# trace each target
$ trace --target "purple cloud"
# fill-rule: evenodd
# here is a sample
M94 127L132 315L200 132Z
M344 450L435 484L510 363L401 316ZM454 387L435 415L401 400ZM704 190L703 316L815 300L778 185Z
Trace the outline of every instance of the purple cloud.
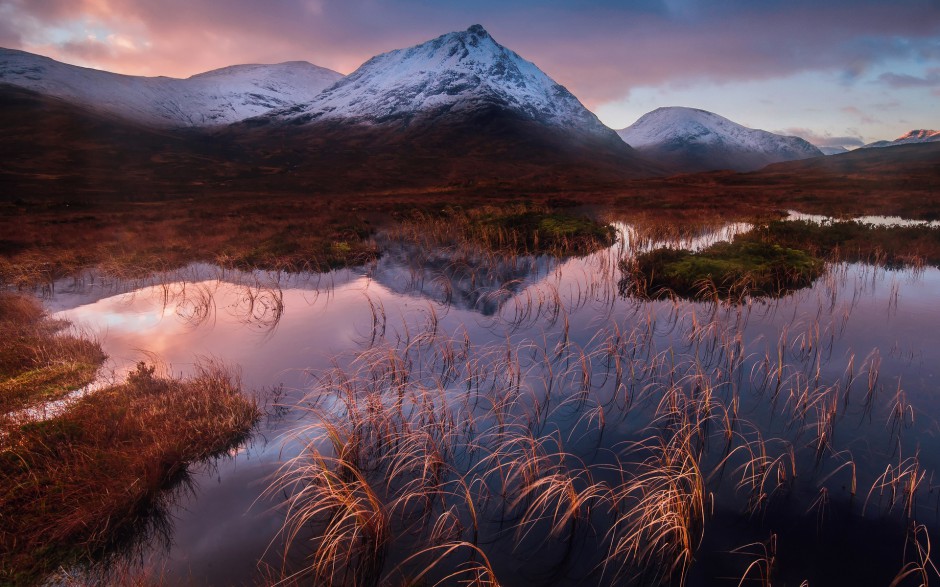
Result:
M848 106L840 108L841 111L854 116L863 124L869 125L870 124L879 124L881 121L877 119L855 106Z
M267 3L249 0L0 0L6 23L31 32L30 38L12 39L14 47L39 52L61 59L129 73L185 76L234 63L306 60L347 73L376 53L407 46L481 21L497 39L531 60L591 106L626 96L632 88L647 86L667 87L706 81L719 83L773 78L808 71L841 73L848 84L888 59L940 59L940 5L933 1L905 0L889 3L867 0L766 2L727 0L706 3L652 0L637 3L591 0L574 7L555 2L481 0L473 4L422 0L282 0ZM38 33L79 27L113 33L148 49L134 52L106 46L93 49L81 39L59 39Z
M837 146L852 147L861 146L866 143L860 136L856 135L835 136L828 133L819 133L807 128L792 127L775 131L775 133L791 136L797 136L819 147L839 147Z
M940 86L940 68L929 70L924 77L919 77L907 74L900 74L889 72L881 74L878 78L878 82L896 89L923 87L935 87Z

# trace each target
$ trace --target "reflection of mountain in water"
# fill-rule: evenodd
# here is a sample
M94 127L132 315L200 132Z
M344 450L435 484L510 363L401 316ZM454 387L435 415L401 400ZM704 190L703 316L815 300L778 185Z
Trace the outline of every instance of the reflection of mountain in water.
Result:
M371 278L396 293L424 297L462 309L474 310L488 316L495 314L505 302L522 289L533 277L545 274L561 260L548 256L524 256L506 255L450 248L429 248L412 242L390 241L383 249L383 255L372 270Z

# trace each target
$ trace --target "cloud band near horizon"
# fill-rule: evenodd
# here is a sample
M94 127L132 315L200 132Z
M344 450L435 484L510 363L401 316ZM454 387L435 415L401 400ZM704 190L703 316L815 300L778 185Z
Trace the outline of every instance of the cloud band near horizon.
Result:
M844 137L856 141L897 136L912 128L940 126L934 104L940 96L940 3L935 0L902 0L889 3L871 0L792 1L696 0L585 1L485 0L473 3L420 0L162 0L0 0L0 46L35 52L65 62L136 75L166 75L182 77L237 63L269 63L301 59L348 74L374 54L415 44L480 21L498 41L532 61L566 87L613 127L625 126L653 107L675 105L702 107L752 127L801 129L813 137Z

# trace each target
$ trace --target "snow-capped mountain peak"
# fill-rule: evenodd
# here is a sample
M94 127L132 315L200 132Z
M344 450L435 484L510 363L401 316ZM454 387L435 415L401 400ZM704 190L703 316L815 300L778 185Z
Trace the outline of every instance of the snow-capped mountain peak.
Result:
M940 131L923 129L919 129L917 130L913 130L898 138L897 141L919 141L926 142L940 140Z
M935 142L940 141L940 131L924 129L916 129L908 132L892 141L884 140L873 142L865 145L861 148L875 148L909 144Z
M473 25L464 31L452 32L413 47L391 51L372 58L354 72L307 104L301 112L282 112L279 116L300 122L337 119L362 123L409 122L416 117L438 115L448 112L470 111L483 106L501 106L526 118L559 126L576 127L597 132L610 132L566 89L552 80L536 66L500 44L480 25Z
M684 107L663 107L647 113L630 126L617 132L624 141L650 158L671 160L678 171L703 171L713 169L753 170L774 162L813 157L823 155L818 149L801 138L774 134L766 131L748 128L709 111Z
M816 146L824 155L836 155L851 152L843 146Z
M819 154L812 145L796 137L788 137L746 127L714 113L699 109L683 107L662 107L644 115L632 125L617 132L627 143L636 148L678 141L706 144L720 144L739 147L758 152L773 153L789 148L815 156Z
M167 127L210 126L226 124L305 102L342 78L342 74L301 61L295 61L271 65L235 65L195 75L186 79L131 76L64 64L48 58L20 51L0 48L0 83L7 83L142 123Z

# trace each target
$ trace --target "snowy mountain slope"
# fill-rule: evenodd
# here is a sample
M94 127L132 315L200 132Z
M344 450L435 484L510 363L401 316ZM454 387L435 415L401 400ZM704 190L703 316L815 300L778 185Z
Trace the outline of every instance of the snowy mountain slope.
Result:
M0 48L0 83L11 84L140 123L164 127L191 127L223 125L260 115L275 109L283 109L308 100L342 78L342 74L304 62L297 61L271 65L237 65L196 75L186 79L129 76L64 64L48 58L20 51Z
M247 120L228 129L227 142L267 147L271 164L293 169L292 173L315 177L318 187L360 185L365 189L388 189L392 186L474 186L595 184L657 174L662 171L644 160L566 90L532 64L496 42L482 26L475 25L464 31L450 33L416 46L380 54L306 104Z
M339 120L360 123L391 123L410 124L414 119L431 118L495 106L512 111L523 118L545 124L602 135L613 134L566 89L552 80L535 65L497 43L481 25L475 25L464 31L449 33L414 47L392 51L372 58L351 74L300 109L278 113L280 118L300 122Z
M892 141L884 140L871 143L865 145L860 148L874 148L887 147L899 145L910 144L934 142L940 141L940 131L921 129L913 130Z
M844 147L840 146L831 147L821 146L817 148L825 155L833 155L842 154L850 151Z
M725 169L748 171L758 169L770 163L821 156L821 151L801 138L777 135L766 131L747 128L711 112L683 107L665 107L653 111L643 116L632 125L617 132L621 138L645 157L679 172L692 172Z

